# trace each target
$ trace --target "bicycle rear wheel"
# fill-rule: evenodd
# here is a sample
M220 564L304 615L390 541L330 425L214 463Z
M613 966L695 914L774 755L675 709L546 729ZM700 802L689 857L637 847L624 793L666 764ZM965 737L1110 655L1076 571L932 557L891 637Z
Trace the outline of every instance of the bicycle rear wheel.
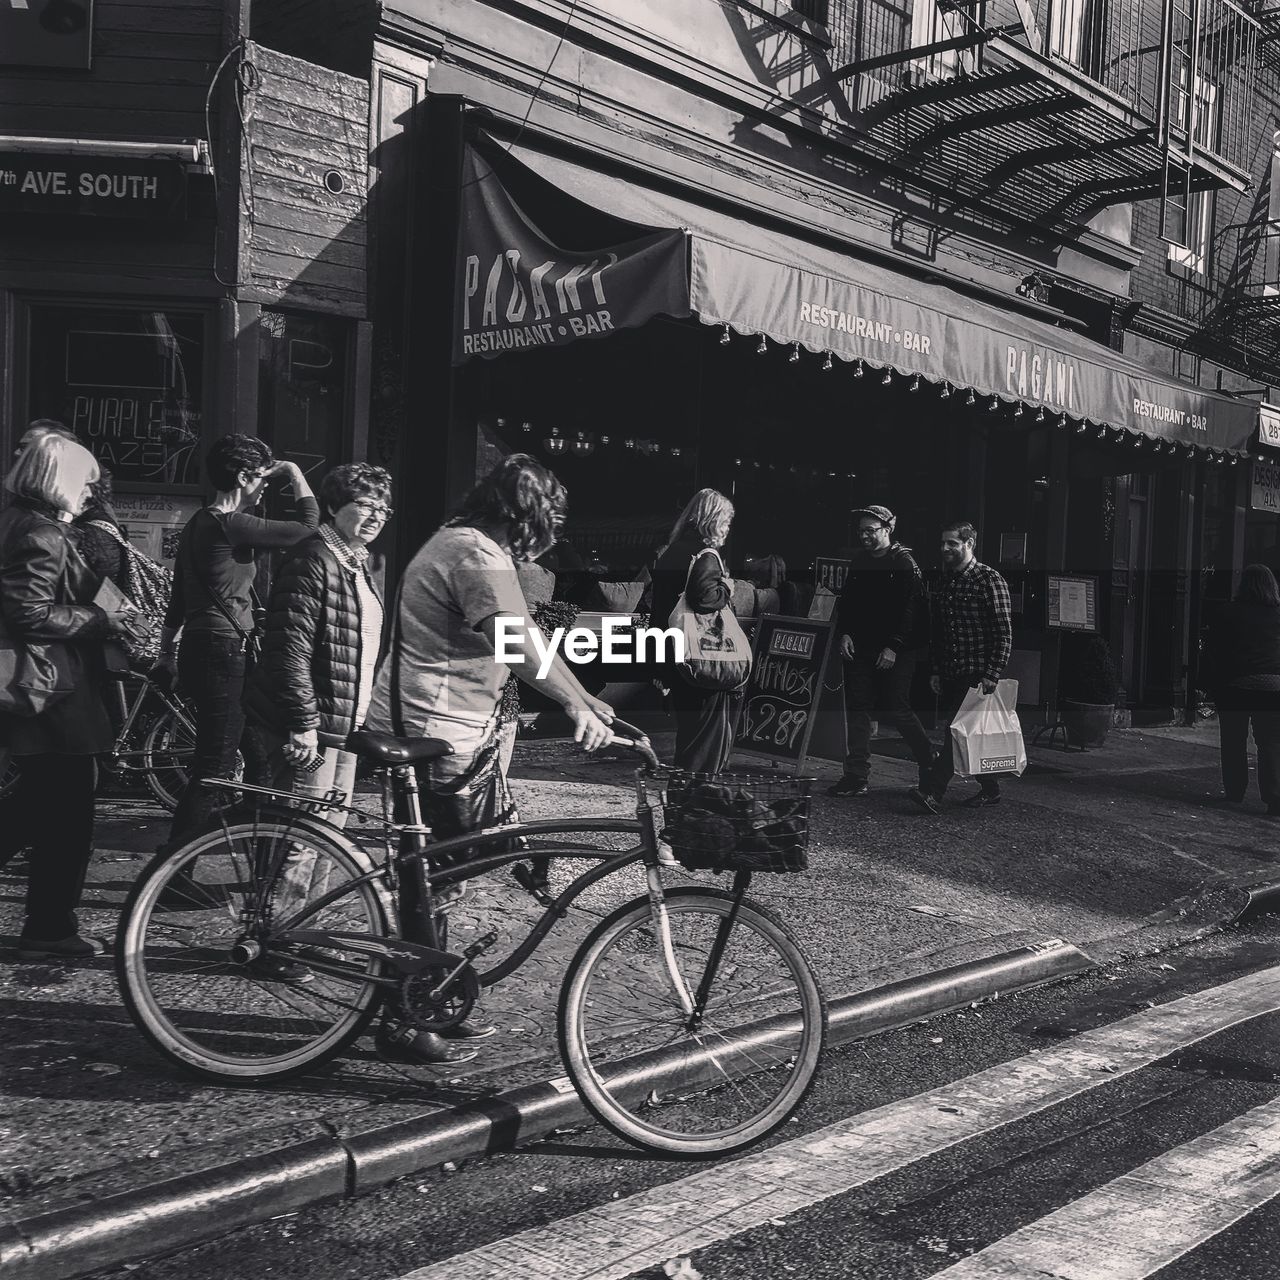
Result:
M176 810L178 802L188 783L190 764L194 756L195 728L189 707L181 704L180 714L169 708L162 710L147 726L143 742L142 767L143 779L148 789L159 804L171 812ZM234 777L238 781L244 774L243 753L237 752Z
M336 944L308 949L271 940L271 919L285 920L345 883L350 889L299 924L298 928L387 937L389 932L385 907L372 883L353 883L365 870L358 855L342 840L329 837L319 826L282 817L209 830L182 847L153 861L135 884L123 908L116 950L117 976L126 1008L143 1035L169 1060L205 1078L224 1083L260 1082L298 1075L334 1057L365 1029L377 1006L382 960ZM247 941L262 951L257 961L239 963L232 950Z
M816 1071L826 1030L826 1003L812 967L786 926L767 909L743 899L711 979L703 1017L695 1028L681 1003L647 896L624 905L597 926L573 958L562 989L559 1011L560 1048L570 1077L587 1107L611 1131L639 1146L668 1156L699 1158L731 1154L756 1143L786 1121L805 1097ZM696 994L708 968L714 941L727 925L734 899L717 889L675 889L665 896L676 970L689 996Z

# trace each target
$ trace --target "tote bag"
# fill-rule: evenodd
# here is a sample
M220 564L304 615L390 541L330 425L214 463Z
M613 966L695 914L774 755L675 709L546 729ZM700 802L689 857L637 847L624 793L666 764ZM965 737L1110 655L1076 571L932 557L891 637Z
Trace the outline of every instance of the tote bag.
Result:
M74 672L70 654L64 642L57 641L26 643L12 636L0 622L0 714L26 718L35 717L71 693L74 688Z
M955 772L959 777L975 779L1002 774L1022 775L1027 765L1025 747L1016 710L1018 687L1016 679L999 680L993 693L985 696L978 687L969 689L951 726L951 732Z
M751 671L751 650L748 638L728 605L712 613L698 613L688 606L687 596L688 578L699 555L710 553L716 557L723 575L724 565L715 548L707 548L691 559L685 587L670 615L669 625L681 632L684 638L685 659L680 665L685 678L695 687L711 690L736 690L746 683Z

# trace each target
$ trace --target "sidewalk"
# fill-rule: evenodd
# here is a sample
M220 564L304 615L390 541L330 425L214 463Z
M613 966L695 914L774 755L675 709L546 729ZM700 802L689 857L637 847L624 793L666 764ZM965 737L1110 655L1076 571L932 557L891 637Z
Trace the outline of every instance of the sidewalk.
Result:
M1032 747L1028 774L1006 784L1003 804L984 810L949 807L941 819L918 813L903 795L916 770L896 736L878 740L871 794L863 800L816 800L808 875L758 878L752 891L797 926L832 998L1053 938L1066 938L1098 961L1166 946L1235 917L1248 900L1247 885L1280 882L1280 823L1265 818L1256 796L1237 809L1205 803L1219 787L1216 724L1187 729L1114 730L1105 748L1087 753ZM0 1047L0 1221L10 1224L43 1212L322 1135L344 1137L561 1075L554 1034L555 996L568 959L599 913L642 890L638 874L630 884L598 886L518 974L486 998L485 1012L502 1030L476 1061L446 1072L384 1065L364 1038L347 1057L313 1077L265 1089L228 1090L202 1084L167 1066L138 1036L120 1006L110 961L87 967L17 962L11 951L0 957L0 1007L7 1033ZM519 745L512 777L525 819L580 814L629 814L633 803L630 760L578 756L566 742L524 741ZM168 824L141 802L104 805L82 923L87 930L112 934L122 896ZM506 878L488 877L455 917L454 940L496 926L506 942L521 935L541 910ZM0 949L12 947L21 902L21 867L0 870ZM839 774L835 766L813 762L820 788ZM956 783L953 800L969 794L973 784Z

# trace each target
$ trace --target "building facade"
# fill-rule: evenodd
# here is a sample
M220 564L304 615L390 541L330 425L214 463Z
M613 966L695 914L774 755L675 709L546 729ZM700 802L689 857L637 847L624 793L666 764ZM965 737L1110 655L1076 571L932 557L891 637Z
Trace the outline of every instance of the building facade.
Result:
M396 470L398 551L408 553L492 457L519 448L547 459L570 487L571 517L556 569L598 607L634 608L642 567L691 491L715 484L737 504L732 560L783 558L794 578L848 548L853 505L885 502L930 570L941 521L965 515L981 529L980 554L1009 577L1016 607L1015 664L1025 706L1052 712L1066 631L1095 630L1112 642L1129 706L1156 714L1195 706L1197 633L1205 595L1225 591L1242 562L1275 546L1274 515L1251 513L1265 395L1275 219L1269 196L1275 78L1262 21L1226 0L1167 6L1051 0L855 4L847 0L392 0L257 0L248 6L163 6L176 43L164 86L122 53L110 0L98 0L92 69L21 69L5 93L49 105L41 133L197 143L183 220L95 223L94 253L133 253L133 268L66 251L88 210L51 222L32 208L0 212L26 239L3 241L9 429L37 413L72 417L88 436L115 419L31 355L76 349L41 307L180 299L203 317L200 431L256 426L284 453L369 457ZM93 128L64 114L68 82L97 115ZM177 491L192 475L171 466L162 486Z

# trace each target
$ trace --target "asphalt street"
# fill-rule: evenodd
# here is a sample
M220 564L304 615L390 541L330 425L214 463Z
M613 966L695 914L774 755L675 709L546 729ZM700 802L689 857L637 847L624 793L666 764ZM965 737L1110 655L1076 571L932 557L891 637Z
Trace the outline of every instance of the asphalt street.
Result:
M730 1280L787 1275L895 1279L1015 1276L1209 1278L1273 1276L1280 1239L1280 1022L1280 923L1265 921L830 1051L808 1103L762 1152L704 1166L644 1157L594 1128L578 1130L511 1152L404 1179L368 1196L288 1215L173 1256L130 1266L138 1280L222 1280L254 1274L290 1280L367 1280L555 1277L559 1280L672 1274Z

